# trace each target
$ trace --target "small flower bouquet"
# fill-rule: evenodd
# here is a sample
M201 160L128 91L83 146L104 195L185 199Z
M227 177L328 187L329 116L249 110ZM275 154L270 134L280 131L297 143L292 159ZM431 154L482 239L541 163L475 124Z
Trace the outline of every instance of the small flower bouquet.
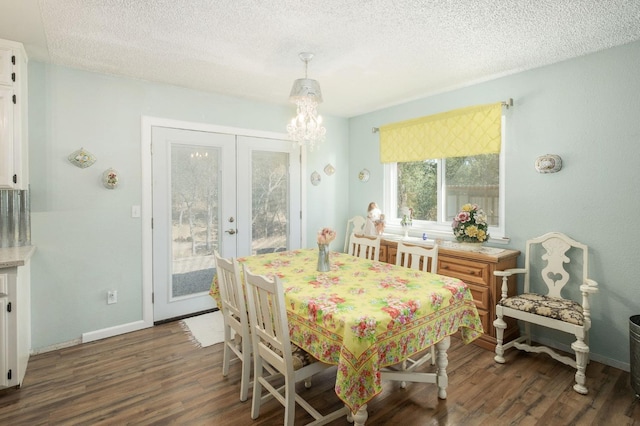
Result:
M475 204L464 204L452 223L453 232L456 239L459 242L481 243L489 240L487 217L484 211Z
M330 228L326 227L318 231L317 236L317 243L323 245L327 245L331 243L336 237L336 231Z

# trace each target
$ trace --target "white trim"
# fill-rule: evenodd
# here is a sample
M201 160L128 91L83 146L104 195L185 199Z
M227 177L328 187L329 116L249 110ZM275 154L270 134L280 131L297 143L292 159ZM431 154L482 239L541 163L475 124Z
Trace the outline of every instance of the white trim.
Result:
M63 342L45 347L31 350L30 355L36 355L57 350L62 349L69 347L76 346L82 343L81 338L77 338L66 342Z
M131 332L140 330L149 327L144 320L128 323L106 328L82 334L82 343L86 343Z
M497 228L499 237L500 238L506 239L506 228L505 224L506 220L506 183L507 185L506 176L506 142L505 129L504 108L501 118L501 131L502 139L499 157L499 224Z
M153 326L153 305L152 301L153 289L153 247L151 221L152 223L152 183L151 130L153 126L239 135L271 139L285 140L289 138L287 134L260 130L236 128L232 127L170 119L143 115L141 119L141 176L142 186L141 190L142 198L141 204L142 236L142 304L143 318L140 329ZM104 332L109 332L113 329L123 328L122 333L130 332L126 325L114 327L93 332L100 336ZM306 172L306 152L303 148L302 158L303 162L301 171L303 177ZM301 230L306 230L306 218L303 213ZM304 248L306 239L305 232L300 233ZM306 205L306 198L301 198L301 208ZM302 197L305 193L304 178L302 180Z
M575 351L568 345L562 344L554 340L542 337L538 335L532 335L532 341L541 345L547 346L567 353L571 357L575 358ZM630 363L626 363L610 358L602 356L593 352L589 352L589 359L628 372L630 371ZM589 367L587 367L587 378L589 375Z
M300 192L301 190L300 198L301 218L300 247L307 247L306 243L307 241L307 232L306 234L308 220L307 219L307 213L303 210L307 203L307 191L308 179L306 179L307 173L307 145L302 145L300 152L300 162L301 160L300 169L301 177Z

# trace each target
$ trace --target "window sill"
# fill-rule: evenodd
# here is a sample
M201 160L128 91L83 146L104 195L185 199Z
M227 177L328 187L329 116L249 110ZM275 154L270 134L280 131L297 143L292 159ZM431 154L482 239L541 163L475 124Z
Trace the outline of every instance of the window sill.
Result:
M432 240L456 241L451 231L446 231L439 229L429 229L415 226L409 228L408 233L409 237L425 239L424 233L427 239ZM404 230L401 226L392 224L387 224L383 236L391 236L396 238L404 236ZM498 237L491 236L487 243L490 245L509 245L510 239L502 236Z

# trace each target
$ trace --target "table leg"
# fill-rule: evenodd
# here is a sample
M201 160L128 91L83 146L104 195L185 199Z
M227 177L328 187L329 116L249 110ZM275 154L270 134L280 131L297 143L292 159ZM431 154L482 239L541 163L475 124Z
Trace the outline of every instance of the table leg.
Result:
M355 413L351 413L351 419L348 418L348 421L352 421L354 422L354 426L364 426L366 421L368 417L367 406L365 403L364 405L360 407L358 411Z
M450 337L448 336L442 340L435 345L437 352L436 356L437 374L436 382L438 387L438 397L441 399L446 399L447 395L446 389L448 385L448 377L446 372L446 368L448 364L448 358L447 351L450 346Z

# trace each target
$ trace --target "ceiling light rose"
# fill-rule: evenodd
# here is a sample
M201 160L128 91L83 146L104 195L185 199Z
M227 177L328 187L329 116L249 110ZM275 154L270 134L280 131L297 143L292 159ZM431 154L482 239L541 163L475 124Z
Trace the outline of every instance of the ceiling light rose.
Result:
M305 63L305 78L295 80L292 87L289 100L297 106L296 115L287 126L290 139L301 146L307 144L312 151L317 142L323 142L326 130L322 123L322 117L317 114L317 105L322 102L322 96L319 83L315 80L307 78L307 73L308 63L313 57L312 53L304 52L299 54L300 59Z

